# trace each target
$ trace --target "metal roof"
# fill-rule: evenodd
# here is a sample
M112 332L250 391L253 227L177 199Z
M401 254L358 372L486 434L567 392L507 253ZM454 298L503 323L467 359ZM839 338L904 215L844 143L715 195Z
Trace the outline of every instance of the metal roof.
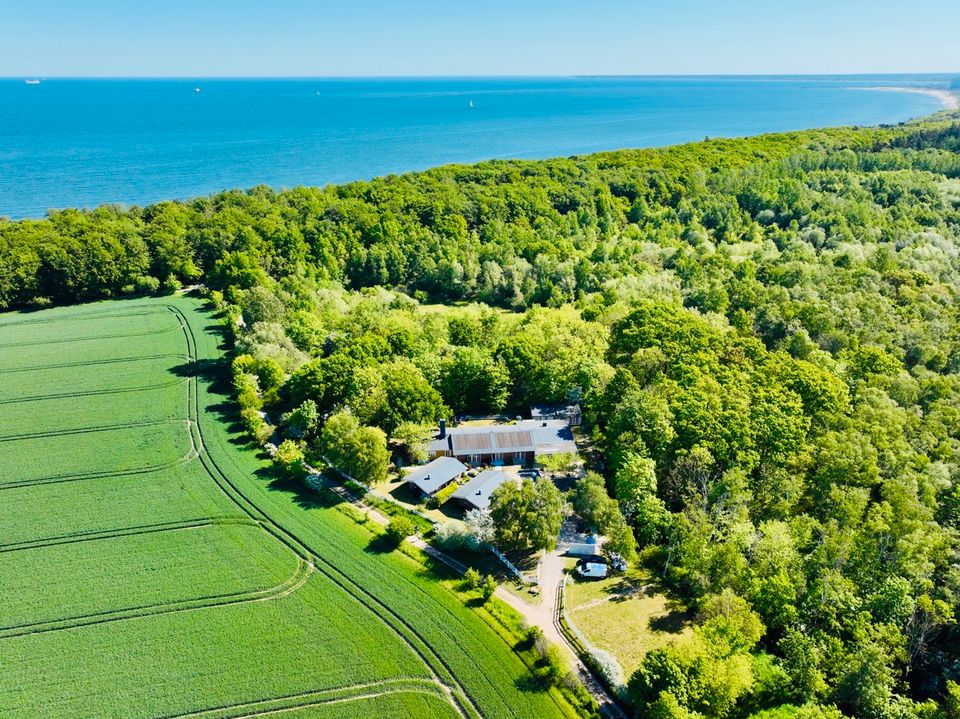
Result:
M434 439L428 446L433 451L449 451L458 456L501 453L532 452L538 454L577 453L577 448L566 420L522 420L512 424L447 428L447 436Z
M405 482L412 484L426 494L432 495L437 491L466 472L467 467L458 460L452 457L439 457L426 464L412 469L404 478Z
M494 490L504 483L513 479L503 471L492 469L487 469L456 490L451 496L469 503L479 509L486 509L490 504L490 497Z

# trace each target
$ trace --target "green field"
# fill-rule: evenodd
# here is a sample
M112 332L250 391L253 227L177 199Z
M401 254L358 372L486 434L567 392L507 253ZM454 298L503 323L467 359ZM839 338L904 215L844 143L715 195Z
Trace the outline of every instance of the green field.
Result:
M0 586L0 716L18 719L45 717L228 719L276 714L294 719L337 719L341 717L563 717L572 713L556 694L530 689L526 667L497 633L418 563L400 553L375 550L375 537L340 510L331 498L283 486L270 477L267 463L231 434L232 409L222 384L224 363L214 320L190 298L168 298L104 303L0 317Z

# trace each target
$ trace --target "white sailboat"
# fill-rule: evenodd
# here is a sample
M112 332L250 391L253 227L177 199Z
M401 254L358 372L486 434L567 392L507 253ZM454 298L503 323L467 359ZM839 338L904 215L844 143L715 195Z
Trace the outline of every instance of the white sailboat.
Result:
M27 79L25 80L25 84L30 85L39 85L41 81L39 79L33 78L31 79Z

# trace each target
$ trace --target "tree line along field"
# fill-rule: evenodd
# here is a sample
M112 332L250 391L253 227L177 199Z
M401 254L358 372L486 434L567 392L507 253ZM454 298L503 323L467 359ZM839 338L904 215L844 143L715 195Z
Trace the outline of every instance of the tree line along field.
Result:
M99 304L0 317L0 543L0 715L16 719L49 716L222 719L275 714L305 719L357 716L552 717L571 713L554 695L524 690L526 667L494 631L407 556L369 551L370 534L321 496L292 496L261 477L265 465L254 453L241 448L223 418L225 399L214 384L221 352L207 316L190 298L164 298Z

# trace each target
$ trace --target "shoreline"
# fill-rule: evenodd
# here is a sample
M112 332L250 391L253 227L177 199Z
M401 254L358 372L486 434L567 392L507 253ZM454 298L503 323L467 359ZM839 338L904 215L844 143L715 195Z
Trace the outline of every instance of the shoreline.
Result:
M948 90L927 88L895 86L880 86L876 87L868 87L850 88L859 90L885 92L895 92L919 94L930 96L940 101L944 108L948 110L953 110L960 109L960 97L955 93Z

